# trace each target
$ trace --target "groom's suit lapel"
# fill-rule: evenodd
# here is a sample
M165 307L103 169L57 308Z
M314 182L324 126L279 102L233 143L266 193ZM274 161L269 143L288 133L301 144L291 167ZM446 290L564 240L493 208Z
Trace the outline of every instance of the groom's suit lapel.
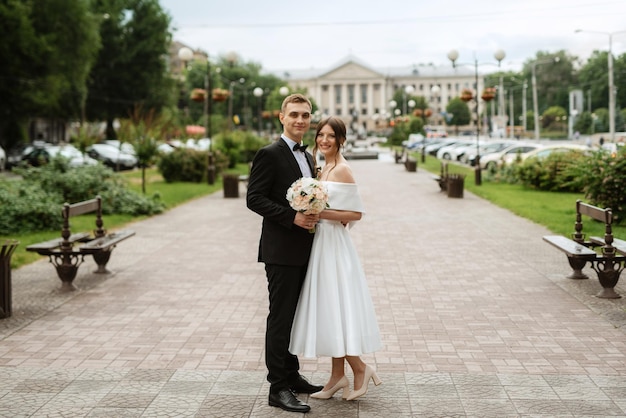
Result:
M296 159L286 142L281 138L278 140L280 141L279 146L286 159L289 163L289 165L292 169L298 178L303 177L303 175ZM305 152L306 159L309 166L314 177L315 177L313 169L313 161L312 156L309 152Z

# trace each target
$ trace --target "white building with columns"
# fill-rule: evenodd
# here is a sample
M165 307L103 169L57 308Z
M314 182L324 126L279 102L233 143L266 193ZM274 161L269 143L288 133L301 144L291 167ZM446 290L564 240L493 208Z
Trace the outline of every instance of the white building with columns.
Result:
M375 68L364 63L351 55L328 69L296 70L274 74L286 80L291 89L305 88L309 96L315 101L322 116L339 116L350 126L361 132L376 130L387 125L387 121L395 115L406 114L411 112L406 93L407 89L412 92L409 96L424 97L429 105L432 115L427 122L432 125L442 125L446 116L445 109L450 100L461 95L461 89L470 89L480 94L483 88L484 82L482 75L477 76L473 67L445 65L437 66L431 64L400 67ZM403 103L395 103L395 109L390 104L397 90L403 93ZM478 88L474 87L478 78Z

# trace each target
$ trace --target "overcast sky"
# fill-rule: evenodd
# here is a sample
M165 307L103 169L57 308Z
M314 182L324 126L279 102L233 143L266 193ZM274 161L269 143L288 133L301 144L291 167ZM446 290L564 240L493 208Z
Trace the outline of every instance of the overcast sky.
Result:
M503 64L505 69L517 70L538 51L554 52L563 49L583 59L588 58L594 49L609 50L609 33L613 33L613 55L626 54L626 0L384 0L375 3L367 0L316 0L305 2L289 0L236 0L160 0L161 7L172 17L175 39L195 49L202 49L213 57L235 52L244 60L260 63L265 70L327 69L351 55L374 68L397 67L423 64L450 65L446 54L452 49L458 50L460 63L481 63L481 72L490 72L488 66L496 63L494 52L501 48L506 54ZM576 29L603 33L575 33Z

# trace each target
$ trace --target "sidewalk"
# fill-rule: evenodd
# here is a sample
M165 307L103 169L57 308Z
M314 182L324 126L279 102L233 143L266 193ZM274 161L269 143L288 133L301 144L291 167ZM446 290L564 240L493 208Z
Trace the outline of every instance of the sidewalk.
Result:
M377 160L351 160L368 214L351 232L362 259L379 319L384 349L363 359L375 366L384 383L356 402L342 401L339 395L327 401L298 396L313 407L307 417L553 417L626 416L626 277L615 288L625 299L605 300L593 297L601 287L596 279L575 282L564 278L570 270L565 256L541 240L548 230L492 205L466 191L463 199L446 198L428 172L409 173L389 155ZM68 294L59 292L60 282L47 259L13 271L13 317L0 322L0 417L291 417L299 415L268 406L263 352L267 294L263 265L256 262L261 219L246 208L243 184L240 199L225 199L221 191L130 226L137 235L118 245L108 266L115 273L105 278L91 273L95 266L90 259L80 268L75 284L82 290ZM323 385L330 370L330 359L301 360L302 374Z

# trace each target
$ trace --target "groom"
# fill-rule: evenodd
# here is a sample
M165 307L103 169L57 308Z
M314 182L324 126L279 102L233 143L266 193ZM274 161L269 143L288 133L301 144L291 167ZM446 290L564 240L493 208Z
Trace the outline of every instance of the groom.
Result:
M301 289L305 276L314 235L308 232L319 220L319 215L305 215L291 208L286 198L287 190L294 181L302 177L313 177L313 157L301 147L304 134L309 130L312 106L309 100L301 94L292 94L284 99L279 116L284 131L279 140L259 150L254 158L250 174L247 195L247 207L262 216L263 220L258 257L258 261L265 263L269 294L269 313L267 319L265 347L266 363L270 385L269 404L291 412L308 412L310 407L295 397L294 393L312 393L322 390L323 386L312 385L300 375L298 358L288 351L292 324Z

